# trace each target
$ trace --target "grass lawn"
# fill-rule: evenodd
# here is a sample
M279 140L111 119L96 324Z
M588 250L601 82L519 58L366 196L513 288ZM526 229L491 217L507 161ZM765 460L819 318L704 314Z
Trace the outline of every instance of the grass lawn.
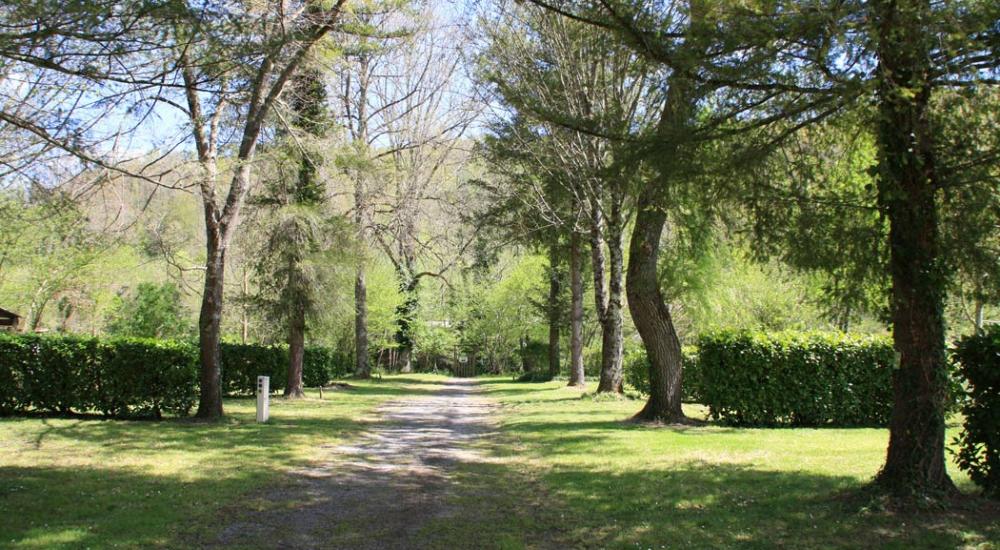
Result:
M482 381L487 393L504 403L503 436L492 444L499 463L488 468L490 476L517 476L534 479L530 504L536 513L551 514L562 540L573 546L648 548L788 547L795 548L865 547L916 548L1000 548L1000 507L972 497L969 510L896 514L882 511L877 503L844 497L873 478L884 459L889 433L882 429L739 429L716 426L692 427L649 427L622 422L641 407L642 401L594 399L560 383L520 384L497 378ZM953 465L948 469L962 491L974 491L969 479ZM706 414L702 407L692 405L686 412L693 417ZM958 428L952 425L947 436L950 442Z
M308 462L320 451L320 446L342 442L366 426L366 413L387 399L420 392L423 376L387 378L384 382L352 382L353 390L327 391L322 401L315 390L308 391L308 399L296 402L272 399L270 424L264 426L254 423L254 399L226 399L227 418L220 423L204 423L180 419L158 422L52 418L0 418L0 548L55 548L180 546L187 532L211 530L214 512L266 484L281 483L287 471Z
M429 519L414 542L437 548L607 547L612 548L773 548L883 547L910 548L1000 548L1000 507L970 496L967 509L900 514L882 511L877 503L844 497L871 479L883 461L888 433L879 429L737 429L722 427L651 427L622 422L643 404L639 401L595 399L560 383L520 384L499 377L479 380L484 392L501 403L498 434L477 441L487 460L453 464L448 517ZM255 425L252 399L227 399L227 420L213 424L182 420L148 422L45 418L0 418L0 548L182 547L210 538L238 502L251 506L262 487L286 483L290 471L318 458L325 447L346 441L370 425L372 409L389 399L432 393L443 378L426 375L406 375L375 382L350 382L357 387L295 402L273 399L271 424ZM974 490L966 477L954 467L950 473L964 491ZM688 414L705 414L693 405ZM364 517L356 528L367 529Z

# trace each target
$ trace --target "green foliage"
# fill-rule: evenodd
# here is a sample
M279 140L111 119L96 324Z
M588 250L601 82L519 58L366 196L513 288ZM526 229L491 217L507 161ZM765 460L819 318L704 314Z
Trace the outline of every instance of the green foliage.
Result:
M650 365L645 349L640 346L626 350L623 359L623 374L625 383L635 390L644 395L649 395L649 371ZM697 346L682 346L682 399L687 402L700 402L701 375L699 367Z
M64 413L97 413L115 417L158 417L163 413L185 416L197 400L198 368L198 350L194 344L180 341L127 338L98 339L90 337L0 334L0 415L33 411ZM256 378L260 375L271 376L272 391L283 390L288 362L287 346L223 343L221 347L223 391L229 394L252 394L256 389ZM322 346L306 346L303 379L307 386L323 386L333 378L349 374L352 362L346 354Z
M458 344L461 349L471 352L492 372L520 370L522 365L521 348L523 341L543 341L547 334L547 324L542 310L536 300L545 295L547 287L547 261L543 256L506 253L500 257L496 265L466 271L461 280L453 283L446 311L437 311L436 315L447 315L451 320L452 330L458 334Z
M220 347L222 370L222 384L223 392L228 395L253 394L256 390L256 381L258 376L269 376L271 391L280 391L284 389L289 359L287 345L273 345L222 343ZM346 376L352 372L352 363L348 355L323 346L310 346L306 345L303 365L303 381L306 386L315 387L327 384L333 378Z
M959 373L966 383L968 395L962 406L964 421L963 431L956 441L959 446L957 461L961 469L967 472L975 483L983 488L986 493L994 497L1000 497L1000 327L994 326L985 333L964 338L954 348L954 358L959 368Z
M784 425L807 426L838 425L887 425L892 407L892 372L897 360L890 339L883 337L864 337L841 334L784 332L780 333L759 333L729 331L700 336L698 344L698 361L701 375L700 391L703 403L710 408L711 417L733 425Z
M119 297L110 318L108 329L108 333L116 336L167 339L183 338L192 334L189 312L184 308L180 291L174 283L155 284L151 283L140 283L134 292L126 297Z
M124 417L158 417L163 413L185 416L197 400L197 351L193 345L186 343L128 338L106 339L25 335L0 335L0 415L34 410L63 413L98 412L107 416Z
M526 372L545 371L547 374L548 366L547 362L548 356L548 344L544 342L528 339L521 347L519 351L523 367Z

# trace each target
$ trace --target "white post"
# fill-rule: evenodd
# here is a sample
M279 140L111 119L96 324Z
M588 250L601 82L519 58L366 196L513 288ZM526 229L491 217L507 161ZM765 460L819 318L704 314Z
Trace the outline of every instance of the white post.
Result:
M269 376L258 376L257 381L257 394L256 421L259 423L264 423L268 421L269 415L269 396L270 392L269 385Z

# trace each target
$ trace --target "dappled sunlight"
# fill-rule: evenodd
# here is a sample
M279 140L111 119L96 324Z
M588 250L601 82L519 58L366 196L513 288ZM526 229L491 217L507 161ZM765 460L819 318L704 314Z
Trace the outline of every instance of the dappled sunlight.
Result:
M132 546L154 544L181 536L188 530L204 528L214 510L246 493L274 483L280 475L312 463L323 447L341 444L349 437L367 428L367 414L379 404L409 390L410 379L402 383L388 377L382 381L350 381L351 388L325 392L321 401L316 390L308 390L306 400L272 399L271 421L263 425L254 423L254 401L248 398L226 399L227 419L212 424L188 419L171 419L160 422L49 418L12 418L0 420L0 479L0 514L9 519L0 525L0 540L14 541L16 547L78 547L119 544ZM48 538L54 532L80 535L72 541ZM41 539L31 534L36 531L47 534Z
M810 547L854 547L862 538L876 544L905 544L918 541L927 546L954 547L979 544L999 537L996 511L961 513L925 522L899 518L886 513L864 511L864 504L843 497L856 491L873 476L885 459L887 429L738 429L710 424L699 426L650 426L625 422L638 403L613 400L564 399L569 393L554 382L539 384L502 384L494 382L484 390L504 403L504 443L494 446L505 466L550 488L552 501L574 512L576 530L566 536L594 546L686 547L775 546ZM965 490L973 489L966 478L952 465L952 474ZM687 414L698 410L698 405L685 405ZM596 525L595 516L614 526Z

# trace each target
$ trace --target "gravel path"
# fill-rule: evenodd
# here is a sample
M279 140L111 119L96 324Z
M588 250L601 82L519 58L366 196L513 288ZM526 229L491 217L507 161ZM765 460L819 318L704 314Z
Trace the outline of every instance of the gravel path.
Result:
M470 444L494 432L493 418L497 408L493 402L477 395L475 382L465 379L448 379L434 393L387 402L378 408L379 423L348 445L330 448L328 459L310 468L297 471L292 484L262 496L268 506L264 511L246 513L222 528L211 547L398 549L437 547L428 539L427 524L460 515L448 505L449 497L462 489L451 479L456 463L476 462L484 459Z

